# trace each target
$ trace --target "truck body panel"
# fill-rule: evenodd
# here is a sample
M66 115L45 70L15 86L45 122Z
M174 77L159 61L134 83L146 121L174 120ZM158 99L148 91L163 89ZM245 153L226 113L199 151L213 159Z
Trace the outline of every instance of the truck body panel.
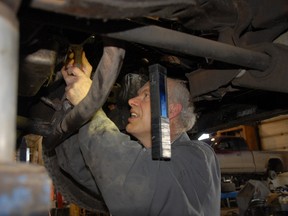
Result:
M219 161L221 172L223 174L242 174L246 173L253 174L267 174L269 170L273 170L277 172L283 172L288 170L287 163L288 151L251 151L248 146L244 138L240 137L230 136L219 136L208 140L208 139L203 141L207 143L212 146L216 154Z

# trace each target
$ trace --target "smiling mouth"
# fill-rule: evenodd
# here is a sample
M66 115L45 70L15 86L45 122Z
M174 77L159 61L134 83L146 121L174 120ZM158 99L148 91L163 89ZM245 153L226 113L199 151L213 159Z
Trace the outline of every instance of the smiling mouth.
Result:
M138 116L136 113L132 113L130 114L131 118L137 118Z

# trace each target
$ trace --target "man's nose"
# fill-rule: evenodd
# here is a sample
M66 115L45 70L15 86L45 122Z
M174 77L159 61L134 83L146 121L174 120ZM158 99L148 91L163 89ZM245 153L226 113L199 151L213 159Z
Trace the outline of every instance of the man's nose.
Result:
M137 95L136 97L134 97L128 100L128 104L132 107L132 106L136 106L139 105L139 99L137 99Z

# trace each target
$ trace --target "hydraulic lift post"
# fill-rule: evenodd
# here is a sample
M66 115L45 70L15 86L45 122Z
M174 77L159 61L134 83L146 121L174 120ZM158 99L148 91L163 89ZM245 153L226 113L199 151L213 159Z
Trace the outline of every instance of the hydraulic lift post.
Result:
M16 15L16 11L0 0L0 61L1 67L0 74L1 78L0 83L0 101L1 99L0 112L1 127L0 134L0 215L47 215L51 204L50 197L50 193L51 181L44 167L26 163L20 163L15 161L16 140L17 86L18 70L19 28L19 24Z

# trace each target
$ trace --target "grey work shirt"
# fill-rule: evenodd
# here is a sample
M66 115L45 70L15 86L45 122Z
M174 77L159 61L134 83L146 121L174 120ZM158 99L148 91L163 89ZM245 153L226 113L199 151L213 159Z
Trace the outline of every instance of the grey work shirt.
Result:
M191 141L185 132L176 140L172 143L172 154L171 161L158 161L152 160L151 149L147 149L135 141L131 140L129 136L120 132L113 122L108 119L103 111L99 110L90 123L82 127L78 133L57 147L56 151L59 162L59 166L71 175L78 182L95 193L102 195L107 206L111 214L117 216L155 216L173 216L177 215L182 216L195 215L215 216L220 215L220 171L217 159L211 147L200 141Z

